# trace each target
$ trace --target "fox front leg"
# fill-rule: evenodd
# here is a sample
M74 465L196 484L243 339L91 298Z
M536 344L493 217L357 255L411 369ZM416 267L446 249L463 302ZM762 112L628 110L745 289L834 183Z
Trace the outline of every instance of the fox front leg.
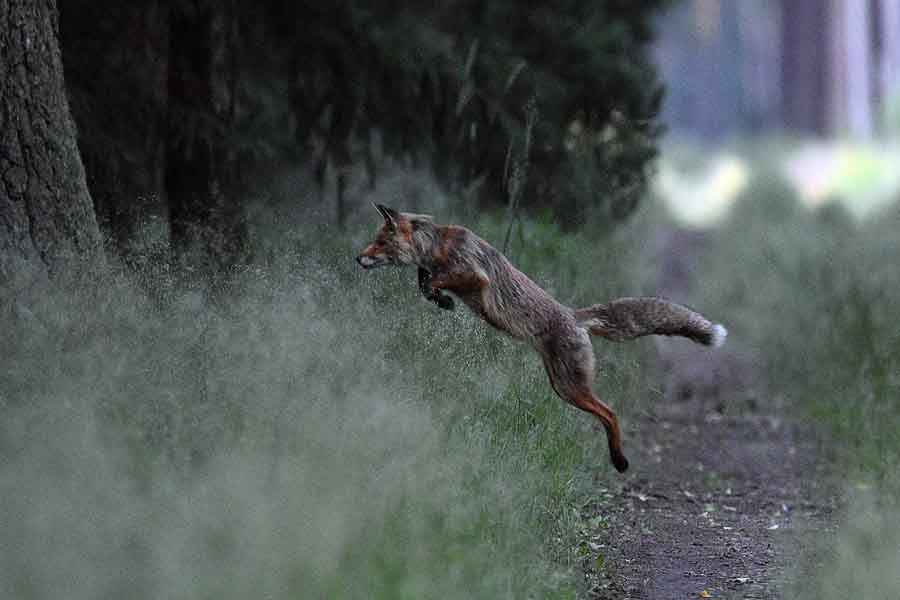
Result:
M447 273L440 273L432 276L429 283L432 289L439 290L448 290L458 295L478 292L488 287L490 281L484 273L480 271L470 270L460 270Z
M435 303L439 307L445 310L455 310L454 302L452 298L442 292L438 289L432 287L431 282L432 278L430 272L423 268L419 267L418 272L418 281L420 290L424 297L430 301Z

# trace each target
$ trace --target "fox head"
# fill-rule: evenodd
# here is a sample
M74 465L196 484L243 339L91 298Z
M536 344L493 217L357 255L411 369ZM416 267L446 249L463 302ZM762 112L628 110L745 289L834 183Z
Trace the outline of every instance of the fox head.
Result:
M399 212L380 204L373 204L385 221L376 235L376 239L362 251L357 258L357 262L364 268L369 269L386 265L410 265L420 263L425 250L424 246L431 237L428 233L433 230L433 225L427 216Z

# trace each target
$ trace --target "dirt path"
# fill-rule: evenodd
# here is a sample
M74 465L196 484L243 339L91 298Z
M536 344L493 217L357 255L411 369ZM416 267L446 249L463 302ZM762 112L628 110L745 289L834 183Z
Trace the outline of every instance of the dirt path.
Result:
M818 489L817 443L810 428L770 415L723 416L694 400L660 406L630 433L634 470L625 478L611 503L597 507L607 533L595 554L604 556L604 574L594 580L593 598L666 600L672 598L782 598L787 579L798 565L811 559L803 554L812 533L830 529L833 511L828 494Z
M740 341L713 352L682 343L663 341L658 346L661 377L667 397L651 401L650 412L625 420L625 445L632 469L608 491L607 498L584 510L596 525L585 562L592 598L658 600L697 598L779 598L791 596L790 582L825 556L816 556L824 537L834 532L835 501L825 473L827 447L813 426L787 418L785 409L761 388L757 397L747 393L760 378L751 356L739 353ZM691 250L673 252L671 238L665 244L666 255L680 257L677 265L665 264L659 286L676 298L682 290L666 284L665 273L676 272L681 283L689 279ZM685 246L682 240L675 238L675 246Z

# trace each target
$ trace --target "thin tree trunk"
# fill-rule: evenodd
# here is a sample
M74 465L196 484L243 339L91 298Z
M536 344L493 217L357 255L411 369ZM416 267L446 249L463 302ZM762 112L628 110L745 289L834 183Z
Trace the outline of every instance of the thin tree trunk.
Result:
M845 127L851 135L866 138L871 136L873 132L872 103L872 73L869 2L860 1L847 1L842 4L843 12L841 20L844 27L845 50L844 54L846 79L843 94L845 98Z
M58 12L55 0L0 0L0 298L17 295L48 275L71 274L102 261L102 244L78 148L65 90L62 64L58 41Z
M234 156L227 143L234 114L232 59L231 19L221 3L197 0L180 4L172 9L170 35L169 70L169 125L165 179L173 249L177 260L205 270L218 271L234 263L244 243L245 232L239 200L235 197Z
M892 102L900 101L897 97L900 92L900 0L880 0L881 53L880 60L880 84L881 88L879 96L883 101Z

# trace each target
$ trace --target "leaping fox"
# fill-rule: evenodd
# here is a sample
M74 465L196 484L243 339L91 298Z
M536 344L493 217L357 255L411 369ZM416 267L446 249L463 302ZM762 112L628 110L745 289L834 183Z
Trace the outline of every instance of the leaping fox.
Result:
M620 473L626 471L629 464L623 452L619 425L615 413L594 394L591 388L595 364L589 333L616 341L624 341L647 335L683 336L705 345L720 346L725 340L728 330L686 307L658 297L622 298L580 309L572 309L561 304L518 269L500 252L471 231L461 226L435 224L429 216L398 212L379 204L376 208L385 220L373 243L366 247L356 259L362 267L369 269L385 265L417 265L420 290L426 298L445 310L454 310L454 300L443 292L451 292L487 323L515 338L530 343L541 356L553 389L563 400L599 418L606 430L611 462Z

